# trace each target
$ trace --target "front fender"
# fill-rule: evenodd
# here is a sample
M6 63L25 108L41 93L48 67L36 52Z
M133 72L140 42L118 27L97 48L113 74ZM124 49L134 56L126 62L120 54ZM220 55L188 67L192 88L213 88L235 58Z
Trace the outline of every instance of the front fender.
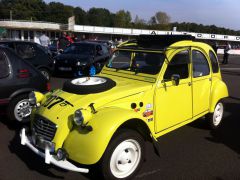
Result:
M70 159L79 163L88 165L97 163L102 156L113 135L116 131L122 124L128 120L135 118L141 119L140 113L129 110L117 108L105 108L98 111L88 125L92 126L93 130L89 132L76 128L70 132L64 143L63 147L68 153Z
M213 82L211 96L210 112L214 112L215 107L218 101L229 96L228 91L228 89L225 83L221 80L217 80Z

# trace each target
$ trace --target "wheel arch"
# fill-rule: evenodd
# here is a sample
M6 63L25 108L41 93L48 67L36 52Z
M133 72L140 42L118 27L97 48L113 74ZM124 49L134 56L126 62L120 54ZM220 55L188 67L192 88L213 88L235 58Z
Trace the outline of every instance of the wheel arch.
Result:
M210 111L211 113L214 112L214 109L217 103L218 102L223 99L229 96L228 91L228 89L226 85L223 81L219 80L218 80L214 82L213 83L211 92L210 105Z
M11 94L9 100L10 98L10 101L17 96L24 94L27 94L31 92L31 91L35 91L37 89L29 88L26 88L18 90Z
M116 108L107 108L101 112L99 111L94 119L93 119L87 124L92 127L92 131L88 133L81 132L80 133L78 129L71 131L65 141L63 146L69 154L70 159L79 163L88 165L97 163L100 160L109 144L116 133L121 129L127 128L135 130L142 136L147 140L151 140L151 131L147 124L140 117L136 117L136 113L128 110ZM75 146L77 142L78 146ZM125 116L123 117L123 113Z
M117 133L118 130L123 129L129 129L137 131L144 139L144 140L149 141L153 140L152 139L151 136L151 132L149 128L144 121L140 119L134 118L135 119L130 119L126 121L118 127L114 134L113 133L113 137L115 133Z

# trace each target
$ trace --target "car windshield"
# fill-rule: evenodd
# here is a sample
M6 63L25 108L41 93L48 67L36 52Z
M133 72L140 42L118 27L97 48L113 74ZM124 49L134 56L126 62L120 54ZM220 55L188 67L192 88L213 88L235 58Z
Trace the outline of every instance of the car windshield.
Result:
M132 71L136 73L143 73L150 74L155 75L153 74L158 74L162 66L165 59L165 55L163 53L155 52L139 52L119 50L114 52L107 65L108 68L113 68L117 70L121 70Z
M92 54L93 56L94 52L94 45L92 44L73 44L71 45L65 49L63 53L66 54L83 54L88 55Z

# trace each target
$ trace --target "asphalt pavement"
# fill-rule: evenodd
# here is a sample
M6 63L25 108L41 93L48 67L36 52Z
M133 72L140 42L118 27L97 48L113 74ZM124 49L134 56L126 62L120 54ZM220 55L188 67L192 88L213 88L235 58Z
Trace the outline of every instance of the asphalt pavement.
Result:
M200 119L190 124L180 128L159 138L160 158L155 154L152 145L146 142L146 160L135 179L161 179L165 180L180 179L215 179L217 180L240 179L240 56L230 56L229 65L221 65L222 75L224 80L228 86L230 97L226 100L224 120L222 126L218 129L213 131L208 129L205 122ZM82 174L63 170L51 165L46 165L43 159L34 154L31 150L20 145L19 131L22 125L15 123L10 123L4 114L4 109L0 113L0 173L0 180L33 180L43 180L62 179L71 180L98 179L98 176L91 171L93 173L87 174ZM61 87L63 83L66 79L58 78L52 78L51 82L52 88Z

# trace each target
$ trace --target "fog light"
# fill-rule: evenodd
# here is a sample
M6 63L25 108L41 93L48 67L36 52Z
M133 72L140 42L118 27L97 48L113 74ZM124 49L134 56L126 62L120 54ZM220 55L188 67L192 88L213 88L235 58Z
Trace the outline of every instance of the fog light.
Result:
M65 160L66 159L68 155L66 151L63 149L61 148L57 150L57 155L56 153L57 160Z

